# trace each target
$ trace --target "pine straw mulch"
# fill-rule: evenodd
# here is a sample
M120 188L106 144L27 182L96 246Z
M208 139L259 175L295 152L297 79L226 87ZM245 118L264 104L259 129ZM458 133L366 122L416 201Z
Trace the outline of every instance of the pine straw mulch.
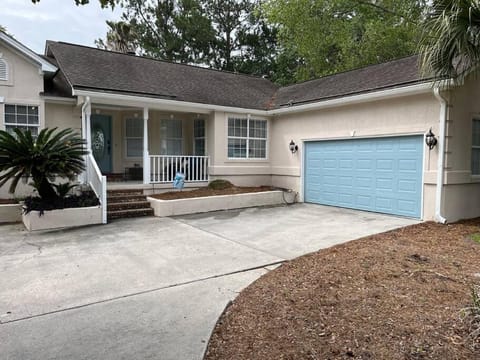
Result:
M480 343L469 338L466 321L462 320L462 310L472 302L471 289L473 284L480 284L480 245L469 238L470 234L480 232L480 218L451 225L441 225L428 222L372 236L316 252L296 259L267 274L242 291L218 322L207 349L206 359L263 359L480 359Z
M241 187L232 185L232 186L225 189L213 189L208 187L192 190L174 191L156 194L151 196L151 197L164 200L170 200L190 198L203 197L238 194L248 193L270 191L274 189L270 186L250 187Z

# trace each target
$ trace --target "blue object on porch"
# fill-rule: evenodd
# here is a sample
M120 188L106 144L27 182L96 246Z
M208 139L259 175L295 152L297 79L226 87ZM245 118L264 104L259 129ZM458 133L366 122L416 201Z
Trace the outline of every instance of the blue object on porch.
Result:
M184 188L184 184L185 176L183 173L179 172L177 172L174 179L173 183L173 187L177 189L182 189Z

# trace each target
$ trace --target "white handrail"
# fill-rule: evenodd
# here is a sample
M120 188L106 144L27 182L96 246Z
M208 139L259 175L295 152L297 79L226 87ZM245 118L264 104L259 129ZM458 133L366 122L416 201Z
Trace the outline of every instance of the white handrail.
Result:
M86 167L86 180L95 193L98 198L99 198L102 209L102 223L107 224L107 181L106 176L103 176L92 154L90 152L87 156Z
M172 155L150 155L150 168L151 174L150 179L150 183L172 183L177 172L180 172L184 174L186 183L203 182L208 182L209 176L208 177L209 156Z

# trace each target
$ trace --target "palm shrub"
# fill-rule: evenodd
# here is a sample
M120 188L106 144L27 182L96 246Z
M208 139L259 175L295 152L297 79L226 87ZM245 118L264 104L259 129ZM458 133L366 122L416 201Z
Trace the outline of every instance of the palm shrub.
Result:
M32 185L37 191L40 198L45 202L54 201L60 198L56 190L56 186L53 182L56 176L72 180L85 169L83 156L87 154L84 140L71 129L57 130L57 128L46 129L40 131L37 137L32 136L31 132L14 129L14 134L4 131L0 131L0 187L11 181L9 192L13 194L20 180L32 178Z
M428 14L423 25L423 34L420 44L420 65L424 76L432 76L437 80L452 78L460 82L471 73L478 73L480 62L480 0L433 0Z

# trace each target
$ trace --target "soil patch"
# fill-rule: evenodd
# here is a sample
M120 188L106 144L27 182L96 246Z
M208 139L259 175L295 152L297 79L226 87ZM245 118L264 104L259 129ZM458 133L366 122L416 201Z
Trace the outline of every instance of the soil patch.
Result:
M218 322L207 349L206 359L450 359L480 359L480 343L468 337L468 325L462 318L462 310L472 302L471 290L473 285L480 283L480 244L464 240L471 234L479 232L480 219L449 225L441 225L430 222L364 238L307 255L294 260L267 274L242 291Z
M17 203L19 202L14 199L0 199L0 205L13 204L19 204Z
M240 194L247 193L262 192L274 190L275 189L269 186L251 187L243 187L234 186L224 189L214 189L207 187L193 190L175 191L152 195L151 197L164 200L170 200L190 198L215 196L222 195Z

